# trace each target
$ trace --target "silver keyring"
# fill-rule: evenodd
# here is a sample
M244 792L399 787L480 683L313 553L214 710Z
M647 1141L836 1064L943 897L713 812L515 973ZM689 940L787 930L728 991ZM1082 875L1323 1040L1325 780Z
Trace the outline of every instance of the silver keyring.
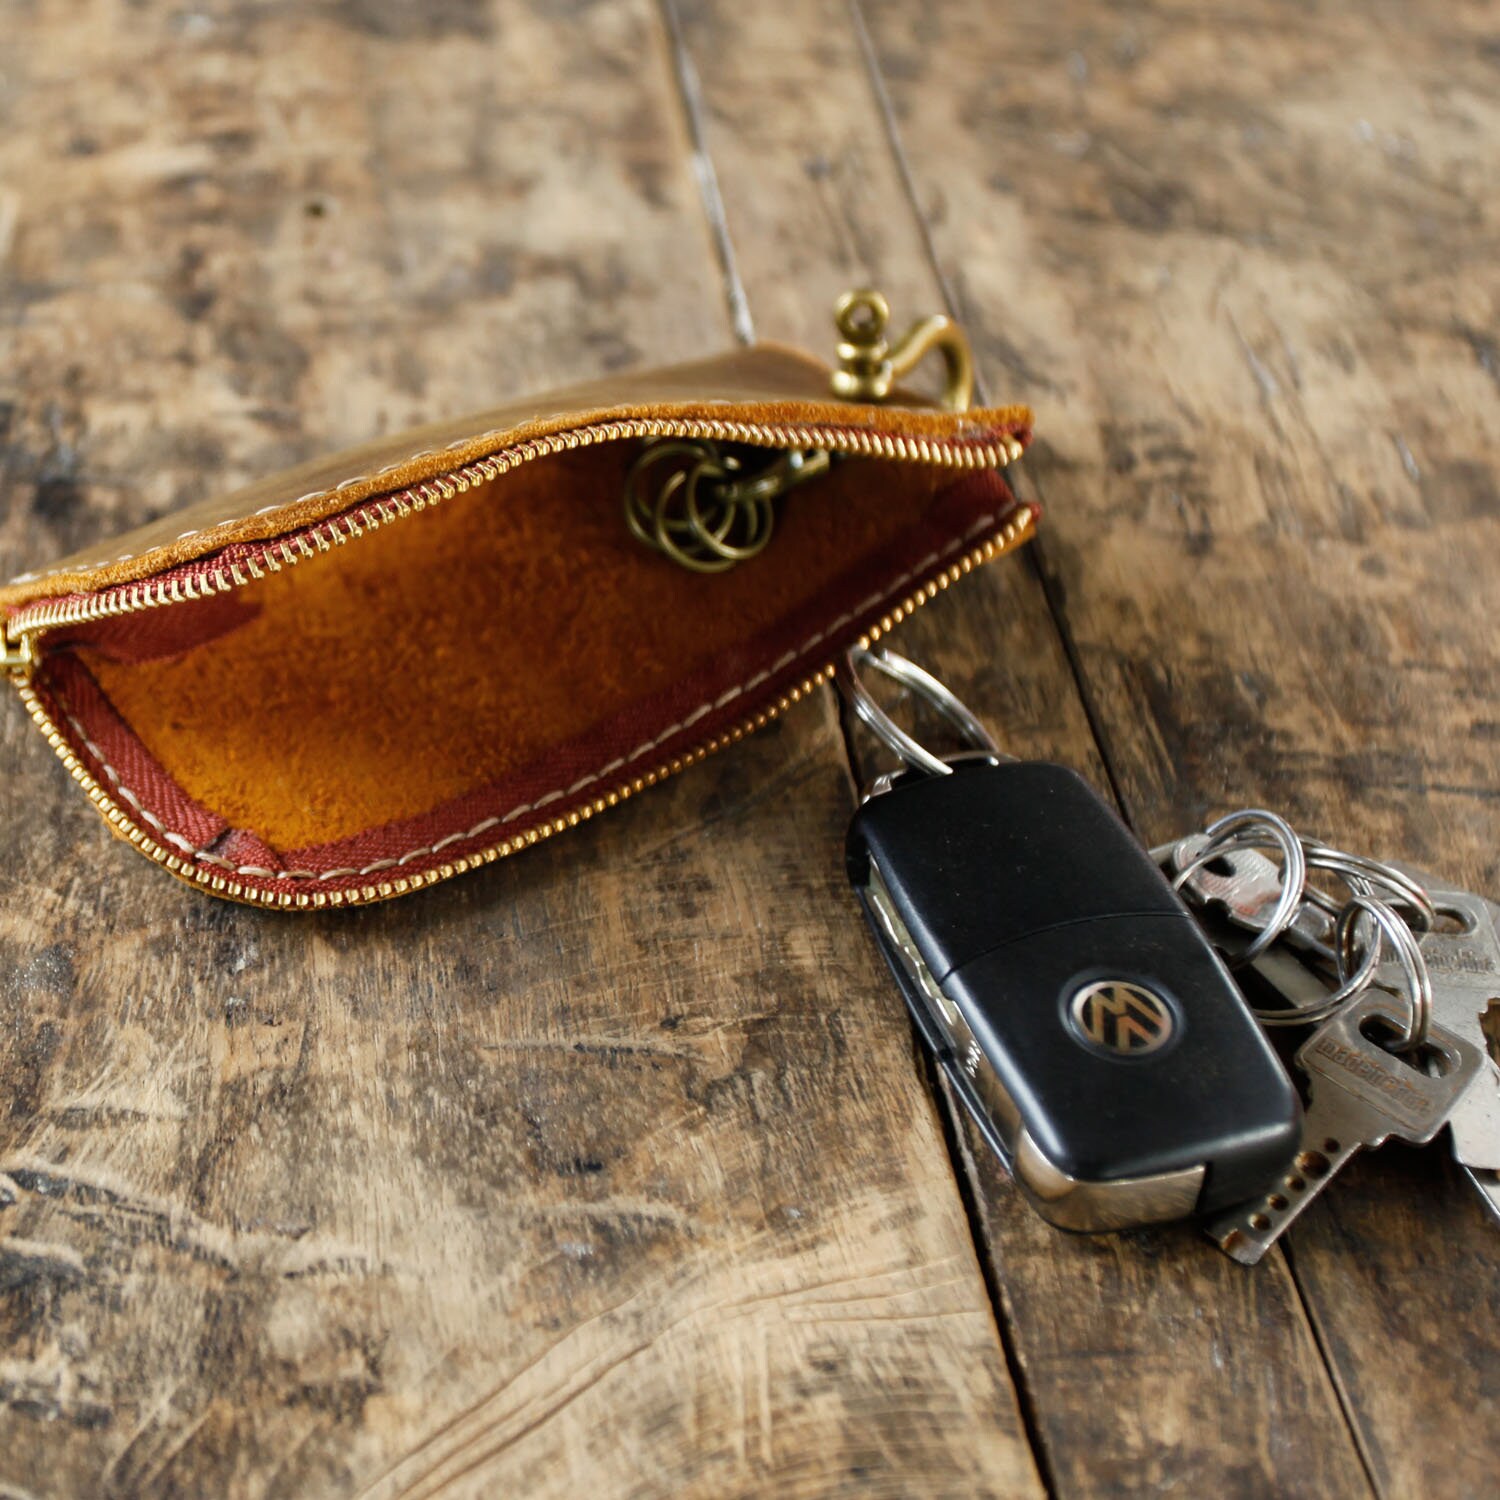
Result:
M1379 964L1382 948L1377 933L1377 942L1367 947L1357 967L1340 966L1337 971L1340 982L1320 1002L1302 1007L1289 1006L1273 1010L1257 1008L1255 1013L1263 1026L1272 1027L1314 1025L1330 1018L1370 987ZM1341 906L1337 915L1342 917L1349 908Z
M1173 890L1179 890L1194 873L1232 848L1273 848L1280 851L1284 860L1281 890L1267 924L1245 951L1232 962L1236 968L1252 964L1290 926L1302 902L1306 881L1307 861L1301 841L1286 820L1265 809L1247 809L1224 816L1203 832L1207 842L1173 878Z
M1175 889L1218 855L1240 848L1278 849L1282 854L1281 888L1271 913L1251 947L1231 963L1237 968L1251 962L1294 926L1301 912L1314 909L1328 920L1331 943L1303 936L1309 947L1335 968L1336 984L1324 997L1307 1005L1251 1009L1266 1027L1315 1025L1331 1017L1370 987L1387 946L1401 965L1412 1017L1396 1050L1411 1050L1424 1045L1431 1017L1431 982L1418 940L1437 920L1432 899L1418 881L1387 863L1297 835L1283 819L1257 808L1229 815L1204 832L1204 842L1175 873ZM1312 869L1331 873L1348 888L1349 898L1341 902L1307 881ZM1174 867L1187 839L1172 846Z
M875 700L859 675L862 669L873 669L908 688L970 740L971 747L1000 759L1005 757L978 717L939 680L897 652L883 646L877 651L855 645L838 664L835 675L837 686L860 720L908 767L937 775L951 774L952 766L929 751L893 721Z
M1353 894L1375 896L1398 910L1411 913L1406 923L1418 936L1431 930L1436 921L1436 911L1428 892L1415 879L1388 863L1366 856L1352 854L1311 838L1302 839L1310 868L1326 870L1341 879ZM1340 909L1329 902L1323 908L1336 917Z
M1392 1045L1395 1051L1413 1051L1425 1045L1431 1021L1432 1001L1431 977L1414 932L1390 904L1371 896L1356 893L1346 905L1337 922L1335 944L1342 989L1353 984L1366 971L1372 976L1378 965L1384 943L1388 941L1403 969L1410 1015L1405 1035ZM1361 916L1374 921L1377 931L1357 968L1354 963Z

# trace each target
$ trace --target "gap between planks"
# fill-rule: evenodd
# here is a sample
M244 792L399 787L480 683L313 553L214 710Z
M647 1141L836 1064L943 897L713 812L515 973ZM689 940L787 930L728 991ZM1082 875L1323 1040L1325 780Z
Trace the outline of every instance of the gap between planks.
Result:
M914 1024L910 1020L913 1065L932 1104L942 1132L955 1185L962 1204L977 1265L991 1308L999 1351L1004 1362L1035 1469L1048 1500L1058 1500L1051 1465L1041 1437L1032 1392L1024 1376L1015 1344L1016 1336L994 1280L995 1273L974 1202L975 1184L963 1162L954 1102L938 1090ZM728 318L736 337L745 344L756 337L748 295L739 270L721 189L704 128L704 107L698 74L682 30L675 0L659 0L665 38L671 53L671 69L690 144L700 203L715 250L723 283ZM872 46L856 4L851 0L851 16L891 149L896 151L908 204L916 218L927 258L935 271L936 257L925 221L916 210L908 168L889 111L889 101L875 63ZM861 779L837 689L828 683L819 689L833 710L853 799L857 799ZM944 305L952 307L951 291L939 276Z
M956 1117L961 1107L945 1086L940 1093L944 1128L957 1168L960 1190L996 1314L997 1323L1037 1465L1050 1494L1055 1494L1051 1466L1036 1423L1030 1388L1013 1360L1014 1331L1010 1328L1001 1288L973 1197L981 1188L974 1162L962 1145L961 1124ZM1132 832L1140 836L1124 793L1113 743L1085 677L1077 644L1052 569L1048 567L1044 536L1037 535L1028 549L1027 563L1037 578L1095 749L1107 778L1113 804ZM906 201L948 314L962 323L962 312L950 281L944 274L930 227L918 201L915 178L860 0L848 0L851 21ZM1380 1495L1369 1455L1329 1350L1323 1338L1288 1246L1284 1242L1272 1248L1282 1256L1304 1321L1373 1495ZM1026 483L1045 510L1046 497L1028 469L1023 471ZM975 369L975 397L981 402L986 398L982 370Z
M977 1168L964 1145L958 1104L946 1089L939 1087L913 1026L913 1063L937 1112L995 1322L997 1338L1040 1480L1051 1500L1058 1495L1054 1469L1044 1442L1033 1393L1018 1358L1017 1337L975 1199L982 1189ZM705 107L697 70L683 32L677 0L658 0L702 208L719 266L729 322L741 343L753 342L755 332L748 294L739 269L718 174L709 149ZM860 0L847 0L849 19L871 96L930 275L937 285L944 309L961 323L964 315L955 291L942 268L930 226L918 200L915 178ZM1114 805L1132 831L1137 831L1125 797L1113 741L1085 678L1077 644L1041 538L1034 538L1026 564L1036 578L1094 749L1103 768ZM1292 1257L1277 1245L1296 1295L1297 1307L1373 1495L1379 1494L1368 1455ZM847 771L856 796L860 782L859 762L834 687L826 684L820 691L832 697ZM1022 499L1028 489L1045 505L1040 486L1029 471L1020 471ZM983 375L976 374L976 399L984 400Z

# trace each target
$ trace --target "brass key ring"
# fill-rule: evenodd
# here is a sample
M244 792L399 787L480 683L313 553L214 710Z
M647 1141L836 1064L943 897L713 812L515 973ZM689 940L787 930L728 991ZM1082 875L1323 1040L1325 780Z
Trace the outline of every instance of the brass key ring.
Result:
M752 492L747 499L736 493L734 476L740 466L738 460L703 440L664 441L643 450L629 471L624 489L624 511L627 524L634 537L694 572L718 572L759 551L769 539L774 518L770 503ZM643 483L648 473L664 461L675 466L652 498ZM711 485L706 502L699 487Z
M772 451L765 468L745 474L743 459L706 439L656 440L641 450L627 473L623 498L625 520L633 537L691 571L717 574L758 553L769 543L775 523L775 502L790 489L828 471L832 457L821 450ZM653 496L646 480L663 462L672 468Z
M791 490L828 473L837 455L819 448L765 448L766 462L759 469L747 443L730 452L710 439L651 438L627 471L623 496L625 519L634 538L693 572L719 573L760 552L771 539L776 503ZM938 404L952 413L967 411L973 398L974 374L971 351L960 327L943 314L923 319L892 343L886 339L890 308L880 292L860 288L845 294L835 307L839 366L829 377L834 394L851 402L882 402L891 397L896 382L934 352L944 360L946 379ZM653 497L647 493L646 476L664 459L675 465Z

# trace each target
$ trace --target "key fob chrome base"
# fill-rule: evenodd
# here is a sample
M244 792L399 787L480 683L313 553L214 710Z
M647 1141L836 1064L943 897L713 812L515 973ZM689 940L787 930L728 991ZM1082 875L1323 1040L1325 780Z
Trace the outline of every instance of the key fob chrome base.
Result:
M897 913L878 869L872 865L869 884L861 892L870 923L883 938L882 945L921 1032L949 1081L991 1148L997 1153L1039 1214L1057 1227L1075 1231L1098 1232L1184 1218L1194 1213L1206 1173L1202 1164L1167 1173L1103 1181L1074 1177L1049 1158L1022 1124L1020 1111L955 1003L942 994Z
M1076 1230L1118 1229L1217 1209L1265 1191L1296 1151L1301 1115L1297 1093L1217 955L1148 855L1080 777L1059 765L979 759L956 766L951 774L898 776L856 813L847 845L849 875L916 1022L971 1114L1040 1213L1055 1225Z

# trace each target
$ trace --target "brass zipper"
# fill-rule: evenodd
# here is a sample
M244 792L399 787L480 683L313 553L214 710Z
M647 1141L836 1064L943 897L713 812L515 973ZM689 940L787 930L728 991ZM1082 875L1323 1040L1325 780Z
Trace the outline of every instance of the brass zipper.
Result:
M600 422L519 443L394 493L371 498L297 532L256 545L230 563L180 565L157 576L76 598L35 602L0 622L0 670L15 682L28 711L70 774L118 834L178 877L232 900L278 908L317 908L368 903L426 887L561 833L764 726L832 676L831 662L734 727L515 837L425 871L345 889L269 893L207 868L164 845L132 818L88 770L51 717L32 684L42 635L55 629L231 592L501 476L523 463L608 441L679 440L873 457L957 470L998 469L1019 457L1023 446L1013 435L998 431L983 439L909 437L840 424L764 423L708 419L634 418ZM968 409L974 373L966 339L952 320L940 316L920 322L892 346L885 339L890 308L877 292L862 290L845 294L835 310L840 368L832 377L835 394L858 400L885 400L893 383L934 350L943 354L948 376L942 404L952 411ZM1033 528L1032 511L1022 508L999 531L923 582L859 639L865 648L962 575L1023 541Z
M36 661L36 639L34 635L25 635L12 640L5 621L0 620L0 672L29 677Z
M28 616L22 632L7 641L4 662L31 717L68 772L114 830L146 856L180 878L226 898L248 904L286 909L312 909L366 904L419 890L512 854L573 827L690 766L770 722L833 675L832 661L801 681L773 703L717 735L559 816L495 845L428 870L351 888L288 893L264 891L203 867L162 844L129 815L83 764L30 683L40 632L82 620L121 615L235 588L254 581L231 571L203 575L214 582L193 592L175 588L158 596L141 584L123 586L98 598L119 601L90 611L95 599L57 606L44 621L41 607ZM675 435L787 447L803 444L964 469L999 467L1020 454L1020 443L1004 434L982 445L899 438L855 429L642 419L604 424L519 446L402 493L408 505L380 518L384 522L432 504L484 479L496 478L525 457L617 438ZM1033 513L1024 507L997 532L927 578L858 639L866 648L965 574L1023 542L1033 530ZM306 551L288 541L267 544L262 555L270 559L273 549L287 549L278 561L265 562L271 572L335 545L331 538ZM372 527L363 524L336 537L342 543ZM336 517L309 530L326 533L346 517ZM389 497L357 507L348 514L394 502Z
M288 536L266 542L246 558L197 572L187 563L160 577L119 585L82 598L42 601L19 608L5 623L3 670L25 672L35 656L35 637L59 627L130 614L227 593L328 551L483 483L492 482L523 463L605 442L660 438L698 439L780 449L808 448L962 470L997 469L1019 457L1023 446L1012 436L999 432L984 440L911 437L859 428L796 423L766 424L736 421L640 418L602 422L523 442L398 492L364 501L337 515Z

